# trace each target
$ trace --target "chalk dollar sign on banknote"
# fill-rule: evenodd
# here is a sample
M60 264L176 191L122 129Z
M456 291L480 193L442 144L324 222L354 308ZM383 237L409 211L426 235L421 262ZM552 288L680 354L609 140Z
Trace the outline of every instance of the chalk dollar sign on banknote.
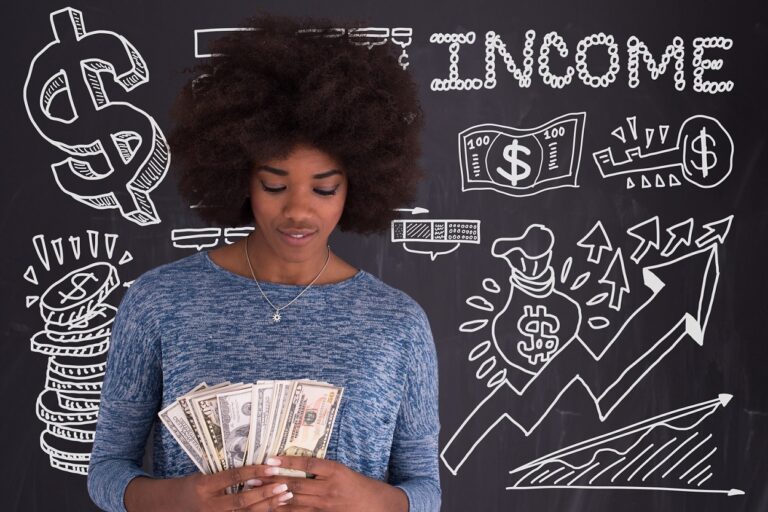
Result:
M459 134L459 153L462 176L462 191L477 190L491 190L511 196L522 197L561 187L577 187L577 180L586 114L582 112L563 115L534 128L517 128L495 124L483 124L470 127Z

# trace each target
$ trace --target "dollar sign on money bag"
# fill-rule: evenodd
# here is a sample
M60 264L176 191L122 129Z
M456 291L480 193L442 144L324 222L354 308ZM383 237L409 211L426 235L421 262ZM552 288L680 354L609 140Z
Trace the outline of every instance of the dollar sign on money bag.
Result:
M77 201L97 209L117 208L125 218L139 225L157 224L160 220L150 195L167 172L170 161L167 143L157 123L143 111L124 101L111 101L110 96L121 96L148 81L147 66L138 51L123 36L107 31L86 32L80 11L68 7L50 14L54 39L33 58L24 87L24 101L29 118L42 137L69 156L51 166L58 186Z
M554 238L552 232L543 225L535 224L528 227L523 236L497 239L492 246L492 255L506 261L510 270L508 297L505 305L493 320L492 335L496 348L510 367L507 377L512 385L523 386L568 342L576 336L581 322L580 306L573 299L556 289L556 277L551 261Z

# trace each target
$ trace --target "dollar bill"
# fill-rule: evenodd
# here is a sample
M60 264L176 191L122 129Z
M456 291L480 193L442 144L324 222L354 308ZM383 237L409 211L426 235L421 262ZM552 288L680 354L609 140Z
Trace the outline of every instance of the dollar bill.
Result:
M246 464L262 463L265 454L266 428L271 407L272 398L274 383L271 381L259 381L252 389L252 397L251 416L250 420L252 427L249 432L248 445L248 451L246 459Z
M218 406L224 452L228 467L242 467L245 462L247 445L251 423L252 395L252 386L247 386L239 390L217 394Z
M324 458L344 388L308 381L299 381L294 384L282 423L280 431L273 450L277 455L306 456ZM306 473L302 471L281 469L281 474L288 476L307 477Z
M239 385L231 385L214 390L194 395L188 400L199 431L203 440L203 445L212 467L215 472L222 471L229 469L225 455L218 408L217 394L227 391L235 391Z
M267 430L265 442L265 451L262 460L277 455L276 444L283 422L283 418L287 412L286 405L290 400L295 381L275 381L273 391L273 399L267 424Z
M324 458L344 389L321 381L303 379L292 380L259 381L255 384L232 383L226 382L210 387L203 382L158 413L160 419L201 472L209 474L248 464L263 464L266 458L278 455L300 455ZM278 474L297 477L306 477L306 473L282 468ZM228 493L242 491L241 485L227 489Z
M208 475L210 471L204 449L193 432L192 427L178 400L177 400L164 409L159 413L159 417L163 423L169 430L172 435L201 472Z

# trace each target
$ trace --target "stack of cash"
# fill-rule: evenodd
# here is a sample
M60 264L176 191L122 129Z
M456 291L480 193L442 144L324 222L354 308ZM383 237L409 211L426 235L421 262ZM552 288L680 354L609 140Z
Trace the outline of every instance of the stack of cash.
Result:
M267 458L279 455L294 455L324 458L344 389L324 382L308 380L274 380L247 384L226 382L213 386L202 383L161 411L158 417L202 473L210 474L249 464L263 464ZM282 475L306 477L304 472L281 468Z

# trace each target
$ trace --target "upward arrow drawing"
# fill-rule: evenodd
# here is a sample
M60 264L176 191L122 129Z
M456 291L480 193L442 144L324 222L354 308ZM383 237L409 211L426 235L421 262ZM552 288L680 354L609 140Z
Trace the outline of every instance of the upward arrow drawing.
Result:
M509 420L527 437L534 431L569 388L579 383L593 400L599 420L604 421L642 379L686 337L698 344L702 344L719 277L717 246L713 245L670 261L643 269L643 281L651 295L628 318L608 344L602 350L593 351L588 344L576 337L566 342L561 350L521 389L516 389L506 380L493 389L489 394L464 420L442 450L440 459L454 475L483 439L504 419ZM567 382L560 388L552 386L552 382ZM689 293L692 284L698 288L698 293ZM641 332L643 337L628 338Z
M603 284L607 284L611 287L609 307L618 311L621 307L623 293L629 293L630 289L626 273L623 257L620 249L617 249L604 275L598 282Z
M723 243L730 230L734 215L730 215L722 219L708 223L703 226L706 230L705 234L696 239L695 243L699 247L703 247L716 242Z
M627 230L627 234L641 241L630 257L635 263L639 263L651 247L658 249L660 244L659 223L658 215L651 218L632 227Z
M589 254L587 260L592 263L599 263L601 259L603 250L611 251L613 250L612 245L606 233L601 221L597 221L593 227L582 239L577 242L578 246L589 249Z
M665 229L669 235L669 239L663 250L661 251L661 255L665 257L669 256L675 252L681 245L690 246L691 242L694 222L693 217Z

